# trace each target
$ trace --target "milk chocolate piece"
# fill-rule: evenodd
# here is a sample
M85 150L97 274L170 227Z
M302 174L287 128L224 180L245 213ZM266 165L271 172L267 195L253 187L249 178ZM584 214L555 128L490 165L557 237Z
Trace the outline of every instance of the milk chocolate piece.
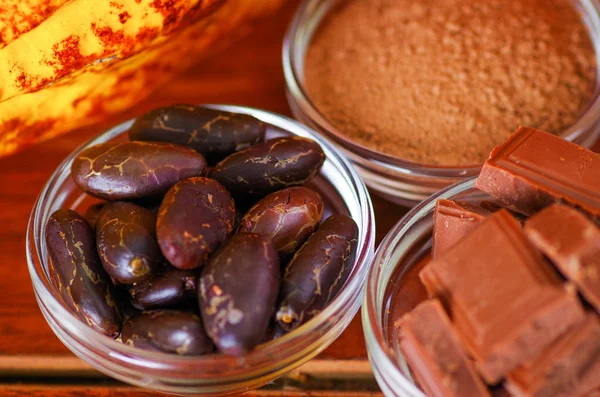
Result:
M529 242L521 229L520 224L504 208L484 220L479 227L446 252L430 262L421 272L420 276L431 296L439 299L448 310L459 335L476 361L477 368L487 382L494 384L521 363L534 357L568 328L582 319L585 313L572 288L564 288L558 275Z
M402 318L400 329L400 348L412 371L425 393L430 397L465 397L491 396L481 379L477 375L458 338L441 304L436 300L429 300L420 304L413 311Z
M533 244L549 258L558 268L563 275L574 283L585 297L596 309L600 312L600 228L579 211L561 204L554 204L528 219L524 228L526 234Z
M477 227L491 212L467 202L438 199L436 205L433 217L434 221L433 238L432 257L435 257L446 251L468 234L477 228Z
M507 387L516 397L575 397L586 396L600 386L600 322L595 314L588 314L585 320L569 330L533 360L524 364L510 373L507 379Z
M497 198L507 206L525 214L530 215L559 200L580 208L593 215L600 216L600 155L556 136L533 128L520 127L505 143L495 148L484 165L480 174L475 183L475 187Z

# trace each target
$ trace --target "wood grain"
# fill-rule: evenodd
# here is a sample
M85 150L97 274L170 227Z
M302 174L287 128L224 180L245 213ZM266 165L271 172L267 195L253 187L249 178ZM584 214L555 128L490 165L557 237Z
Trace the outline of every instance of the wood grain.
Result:
M24 379L33 378L100 378L105 377L87 363L74 356L61 357L59 361L54 356L4 356L0 364L0 378L20 378ZM365 360L356 360L314 359L299 367L289 374L294 377L330 378L335 379L360 379L373 380L373 375L369 363Z
M165 396L161 394L140 389L125 387L89 386L47 386L25 385L8 386L0 387L0 396L5 397L115 397L128 397ZM377 392L319 391L275 391L261 390L259 391L251 391L243 394L244 397L380 397L384 394Z

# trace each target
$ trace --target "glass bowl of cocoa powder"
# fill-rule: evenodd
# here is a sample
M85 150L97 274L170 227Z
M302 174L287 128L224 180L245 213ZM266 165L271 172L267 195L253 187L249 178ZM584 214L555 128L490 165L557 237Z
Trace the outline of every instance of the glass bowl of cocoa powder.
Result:
M491 149L502 142L521 124L544 129L588 148L600 137L600 77L598 60L600 51L600 4L595 0L492 0L488 1L442 0L432 3L419 0L303 0L290 26L283 45L283 63L289 104L295 117L333 141L352 161L372 191L396 203L411 206L448 185L477 175Z

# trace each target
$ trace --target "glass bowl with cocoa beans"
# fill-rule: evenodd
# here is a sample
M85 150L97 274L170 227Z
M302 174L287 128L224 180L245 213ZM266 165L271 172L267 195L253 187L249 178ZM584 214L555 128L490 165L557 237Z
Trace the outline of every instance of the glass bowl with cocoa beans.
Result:
M283 116L251 108L221 105L177 105L156 109L104 132L72 153L54 172L35 203L27 233L28 264L38 304L51 329L71 351L103 373L122 381L167 393L225 395L262 386L316 356L340 335L360 307L363 287L374 250L374 214L366 186L346 159L337 149L312 130Z

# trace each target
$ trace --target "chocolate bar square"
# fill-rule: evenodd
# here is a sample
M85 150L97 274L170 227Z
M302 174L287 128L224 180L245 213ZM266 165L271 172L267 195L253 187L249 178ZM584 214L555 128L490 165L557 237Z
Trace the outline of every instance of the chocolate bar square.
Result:
M434 258L447 250L476 228L491 212L467 202L437 199L433 217L434 221L433 237L432 256Z
M580 208L595 216L600 215L600 155L549 133L533 128L520 127L507 141L493 150L475 183L475 187L495 197L507 206L529 216L556 201L563 201Z
M600 322L596 314L589 314L584 321L571 328L533 360L524 364L509 374L507 381L507 388L516 396L541 397L575 397L586 396L600 386Z
M545 209L527 220L524 227L524 231L533 244L553 262L563 275L575 284L591 305L600 311L600 227L577 210L561 204L555 204Z
M431 297L438 298L446 308L459 335L475 360L479 371L489 384L495 384L521 363L534 357L568 328L582 319L584 312L573 288L565 288L560 277L525 236L518 221L507 211L503 209L490 216L475 230L446 252L433 260L421 271L420 276Z
M476 373L459 340L441 304L436 300L430 300L421 303L413 311L402 318L400 326L400 348L405 358L422 388L429 397L489 397L490 395L486 387Z

